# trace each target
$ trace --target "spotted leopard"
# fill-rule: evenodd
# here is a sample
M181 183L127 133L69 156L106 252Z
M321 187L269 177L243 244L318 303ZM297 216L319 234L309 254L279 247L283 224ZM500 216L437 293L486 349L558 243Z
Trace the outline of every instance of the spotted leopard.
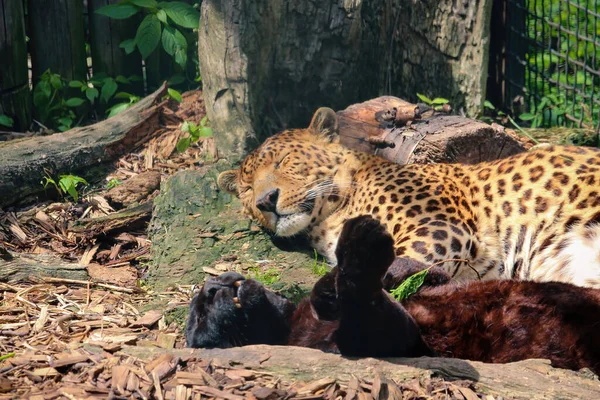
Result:
M473 166L457 164L398 165L376 156L348 149L339 144L337 115L331 109L323 108L316 112L309 128L284 131L268 139L256 150L247 156L239 169L223 172L219 177L219 187L238 196L249 215L277 236L305 235L316 250L335 264L334 250L344 222L350 218L368 213L383 223L394 238L396 254L428 263L443 263L443 269L457 279L475 279L514 278L541 281L563 281L583 286L600 287L600 150L582 147L552 146Z

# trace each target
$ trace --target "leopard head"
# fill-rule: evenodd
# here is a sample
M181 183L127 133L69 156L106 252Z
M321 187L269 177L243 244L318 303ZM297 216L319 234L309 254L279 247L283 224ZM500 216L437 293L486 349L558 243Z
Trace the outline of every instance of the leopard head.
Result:
M276 236L287 237L309 231L310 227L317 225L335 211L343 201L351 181L349 174L352 167L347 150L339 144L337 115L330 108L320 108L314 115L308 128L283 131L269 138L258 148L246 157L239 169L226 171L219 175L218 184L221 189L233 194L240 199L246 212L265 228L273 232Z

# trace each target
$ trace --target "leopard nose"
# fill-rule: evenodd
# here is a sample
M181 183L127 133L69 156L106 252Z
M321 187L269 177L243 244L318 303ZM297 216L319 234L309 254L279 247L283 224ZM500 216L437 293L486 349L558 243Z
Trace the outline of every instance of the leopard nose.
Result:
M269 192L261 198L256 201L256 206L259 210L267 212L271 212L276 213L276 208L277 202L279 195L279 189L276 189Z

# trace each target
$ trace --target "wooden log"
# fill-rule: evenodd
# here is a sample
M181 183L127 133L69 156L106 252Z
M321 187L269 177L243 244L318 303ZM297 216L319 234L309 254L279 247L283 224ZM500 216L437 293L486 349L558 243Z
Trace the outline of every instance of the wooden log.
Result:
M38 277L68 278L73 279L85 280L89 279L86 266L78 264L63 261L54 255L48 254L25 254L9 253L11 257L0 257L0 281L19 281L27 279L31 276Z
M30 47L34 83L38 80L39 76L48 69L67 80L85 80L87 71L85 48L85 39L83 9L83 2L76 0L28 0L28 7Z
M547 360L529 360L506 364L488 364L457 359L428 357L377 359L371 358L353 359L308 348L285 346L254 345L227 349L186 349L168 350L146 347L123 346L121 352L143 359L153 359L159 355L167 353L179 356L183 360L194 358L209 360L215 365L236 365L236 368L245 368L274 375L284 380L308 382L326 377L346 382L353 376L372 379L377 374L402 382L434 376L439 376L449 380L471 380L477 391L492 395L496 398L501 397L513 399L587 399L600 398L600 386L593 373L584 374L574 371L552 368Z
M400 164L413 163L422 163L457 162L469 164L506 157L526 150L529 143L525 141L520 141L499 126L492 126L472 119L425 110L425 108L391 96L384 96L362 103L353 105L337 113L340 121L340 133L341 143L348 147L378 155L389 160Z
M106 5L119 3L121 0L89 0L88 5L90 28L90 44L92 56L92 63L95 74L104 73L111 77L115 77L121 75L128 77L134 75L142 77L142 62L140 53L135 51L128 55L123 49L119 47L121 42L125 40L134 38L138 27L141 21L140 15L136 15L124 20L113 19L95 12ZM140 94L143 89L142 81L139 84L133 85L134 92Z
M19 0L0 0L0 47L0 60L4 60L0 65L0 115L4 114L12 118L15 123L11 130L24 131L29 128L31 121L31 101L29 92L27 58L27 50L25 36L25 27L23 2ZM7 128L0 125L0 129Z
M102 217L79 220L74 223L71 231L87 237L93 237L123 228L134 229L136 225L149 221L151 216L153 203L150 201L140 205L119 211L119 212L107 215Z
M155 92L116 116L96 124L48 136L31 138L0 143L0 207L23 201L28 196L40 194L44 190L40 182L47 172L55 178L58 174L72 173L93 180L99 180L98 168L114 160L148 140L158 127L161 108L158 103L167 90L165 84Z

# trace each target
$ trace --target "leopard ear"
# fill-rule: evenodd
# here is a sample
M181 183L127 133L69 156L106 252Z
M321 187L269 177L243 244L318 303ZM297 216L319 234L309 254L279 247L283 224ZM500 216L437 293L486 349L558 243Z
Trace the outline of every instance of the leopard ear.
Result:
M330 140L331 142L338 135L339 127L337 114L330 108L322 107L317 110L313 116L312 120L310 124L309 129L314 133Z
M239 198L238 188L237 187L237 182L239 173L239 169L235 170L228 170L223 172L218 176L217 180L217 184L220 189L225 191Z

